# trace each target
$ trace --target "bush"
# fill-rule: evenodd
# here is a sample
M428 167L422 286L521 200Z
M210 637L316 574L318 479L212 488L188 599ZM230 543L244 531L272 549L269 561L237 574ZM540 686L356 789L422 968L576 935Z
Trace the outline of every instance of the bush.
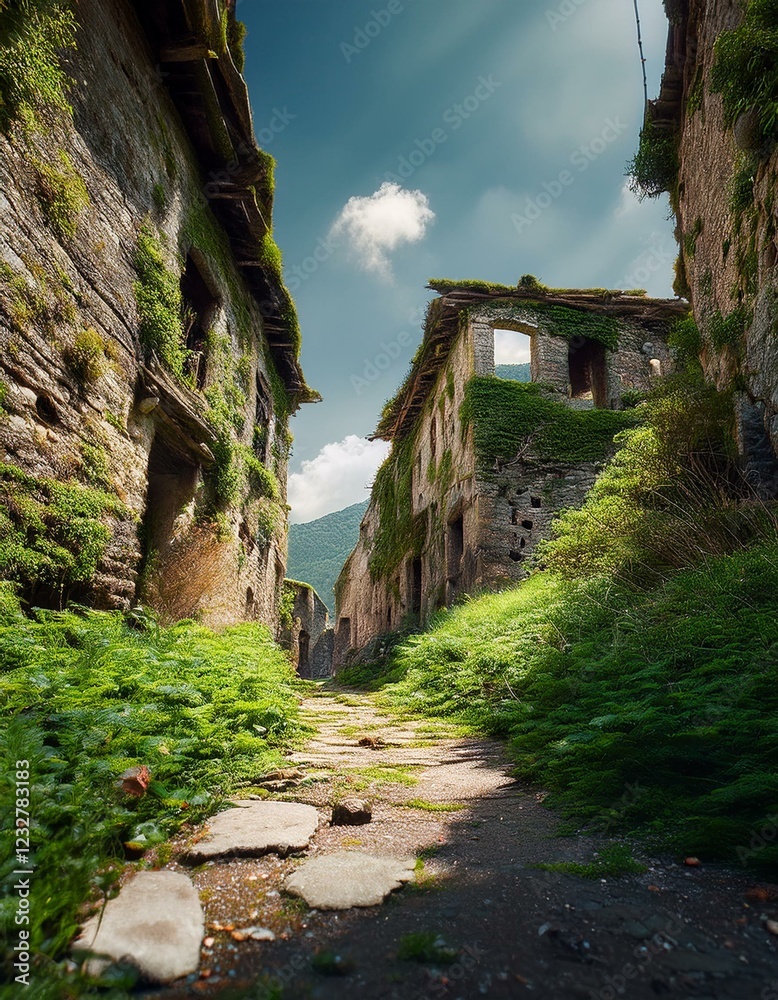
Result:
M106 371L106 343L99 333L93 328L87 328L77 333L72 343L64 350L64 358L79 386L84 389L99 380Z
M160 240L147 223L140 230L133 264L139 279L133 284L140 324L140 339L149 354L155 353L164 365L180 380L186 381L185 367L189 352L183 342L182 299L179 276L168 269Z
M679 170L677 140L675 133L659 127L647 120L640 133L638 152L627 166L627 174L630 178L630 189L641 198L654 198L666 192L672 192L676 184Z
M90 205L90 198L85 183L75 167L69 155L64 151L59 151L59 168L37 160L33 162L38 181L38 200L46 220L61 240L70 240L76 235L79 214Z
M36 871L31 909L31 948L38 958L33 978L43 982L59 973L49 963L62 955L77 928L81 903L106 891L113 877L108 864L123 860L122 842L151 845L165 839L185 821L200 821L241 785L267 772L281 761L281 750L300 734L291 666L263 627L243 624L218 633L188 621L165 630L141 613L127 622L120 614L87 612L38 613L33 620L23 618L8 586L0 588L0 744L5 765L0 782L0 812L4 833L0 872L6 895L2 916L8 917L13 898L9 885L13 882L14 763L28 759L31 773L32 861ZM138 800L119 794L115 781L126 768L146 764L153 779L148 793Z

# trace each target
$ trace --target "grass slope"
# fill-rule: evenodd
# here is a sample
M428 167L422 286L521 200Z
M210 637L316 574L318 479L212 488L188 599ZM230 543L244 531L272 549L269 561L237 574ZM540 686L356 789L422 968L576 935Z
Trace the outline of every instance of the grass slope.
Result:
M330 611L334 611L334 584L347 558L357 543L359 536L359 526L368 505L366 501L304 524L291 524L289 532L289 561L287 571L289 578L303 581L312 585Z
M4 834L0 862L2 924L13 944L14 871L22 859L15 855L14 825L17 771L29 778L30 847L34 873L30 931L32 950L45 958L36 964L35 980L51 984L51 997L64 995L57 968L49 960L60 958L77 927L77 909L87 898L99 898L112 883L111 864L124 859L123 842L151 845L162 841L185 820L196 821L213 812L237 786L267 772L282 759L281 750L300 733L291 665L262 626L240 625L217 633L190 621L163 630L150 620L126 621L121 614L86 612L39 613L35 619L24 618L8 586L0 590L0 749L4 764L0 781L0 822ZM117 779L125 769L142 764L149 767L153 781L146 796L134 800L119 792Z
M480 598L442 615L429 633L409 639L400 650L392 667L403 679L387 693L394 703L418 712L467 722L510 740L519 775L547 786L567 812L605 827L639 828L657 833L686 852L778 865L778 848L759 833L778 819L778 543L711 560L706 565L678 573L667 583L642 593L602 577L570 582L549 574L539 574L515 590Z

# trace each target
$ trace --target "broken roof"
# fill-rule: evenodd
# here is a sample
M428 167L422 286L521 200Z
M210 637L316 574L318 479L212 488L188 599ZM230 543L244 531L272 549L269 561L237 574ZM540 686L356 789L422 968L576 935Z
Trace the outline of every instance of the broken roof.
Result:
M531 276L527 276L515 287L479 281L453 281L446 279L432 279L426 287L441 294L430 303L423 340L413 360L410 371L396 396L387 403L373 438L387 440L404 437L413 426L448 359L450 351L460 331L460 318L463 311L475 305L508 303L527 306L552 304L576 310L644 322L661 321L667 322L686 316L690 307L683 299L653 299L638 291L629 292L601 289L552 289L544 286Z
M263 251L263 241L271 233L273 199L272 158L257 148L248 91L229 46L229 19L234 17L234 0L137 0L134 5L160 66L160 74L181 116L208 183L204 189L212 210L227 234L238 269L260 307L265 335L276 367L290 397L297 403L312 402L320 398L306 383L299 360L299 329L294 304L278 269Z

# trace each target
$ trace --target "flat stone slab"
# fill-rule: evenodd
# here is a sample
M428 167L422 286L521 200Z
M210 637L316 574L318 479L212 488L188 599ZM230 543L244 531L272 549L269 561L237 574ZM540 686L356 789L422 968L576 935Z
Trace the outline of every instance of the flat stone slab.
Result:
M189 862L194 863L230 856L257 857L269 853L278 853L282 858L293 852L305 849L318 828L319 816L315 808L305 804L268 801L250 801L243 805L220 813L210 819L207 824L208 835L190 849L186 857Z
M392 858L374 856L354 851L342 851L307 861L285 881L284 888L286 892L304 899L310 907L322 910L336 910L379 905L389 894L414 878L415 859L399 860Z
M168 983L197 971L200 960L200 949L204 931L204 919L197 891L186 875L169 871L137 873L120 891L119 895L108 902L102 915L98 913L85 924L73 947L74 952L91 952L84 966L88 975L99 976L111 965L119 962L131 964L138 969L142 979L152 983Z

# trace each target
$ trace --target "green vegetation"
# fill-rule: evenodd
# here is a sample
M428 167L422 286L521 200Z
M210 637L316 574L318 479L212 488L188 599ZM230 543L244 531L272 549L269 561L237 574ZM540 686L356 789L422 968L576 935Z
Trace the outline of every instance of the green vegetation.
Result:
M627 165L627 173L630 178L630 189L641 198L654 198L666 192L673 192L676 185L679 167L678 156L678 139L675 133L659 126L647 119L641 131L638 150L634 157Z
M642 424L622 432L620 446L581 510L564 513L556 522L555 537L537 553L544 568L516 589L475 599L437 616L427 633L408 638L370 678L382 701L405 714L449 719L509 739L519 777L539 783L566 814L599 830L635 832L683 852L765 866L778 864L778 847L759 831L770 828L778 806L778 778L774 767L778 711L778 613L778 515L754 495L735 454L733 399L705 382L696 358L700 335L690 317L677 325L671 339L686 370L668 380L640 406ZM600 858L613 870L623 870L628 860L617 853ZM511 432L517 418L509 418L505 433ZM348 672L349 684L361 678Z
M456 961L459 953L455 948L450 947L440 935L432 932L407 933L400 939L397 951L398 958L426 964L449 965Z
M778 132L778 6L775 0L746 0L743 24L734 30L722 32L716 42L714 52L715 57L711 73L711 90L722 95L726 123L732 126L742 114L750 112L755 116L756 137L753 146L761 146L761 155L768 155Z
M703 226L702 219L698 216L692 229L683 236L683 246L686 257L693 260L695 256L698 239L702 232Z
M8 304L9 315L16 330L24 333L30 325L37 324L50 339L55 340L64 327L75 322L77 313L69 287L63 280L53 279L39 263L25 256L24 263L32 279L31 283L24 274L18 273L7 264L0 262L0 293Z
M414 798L401 804L405 807L436 813L449 813L463 810L468 807L463 803L433 802L418 798Z
M263 627L245 624L217 633L189 621L164 630L141 612L126 620L119 614L72 611L23 617L9 587L0 588L0 745L4 764L0 792L3 839L0 874L7 889L14 877L13 837L16 761L28 761L33 823L30 833L35 875L31 909L31 951L37 955L34 982L49 986L48 996L80 995L83 988L58 964L76 930L80 905L89 897L98 904L118 875L123 861L122 843L151 847L164 840L185 821L197 822L213 811L239 786L282 762L281 750L300 734L291 666ZM126 768L147 765L152 778L148 793L139 799L123 795L115 784ZM8 891L3 916L10 916L13 894ZM10 974L11 950L6 948L6 972Z
M614 843L601 849L593 860L587 863L569 862L544 863L538 866L543 870L571 874L584 878L596 880L611 877L619 877L631 874L640 874L646 871L646 866L634 860L628 844Z
M13 465L0 463L0 578L17 582L32 596L41 586L64 598L73 586L86 583L92 578L110 537L109 518L128 518L128 513L114 495L74 483L67 483L52 479L38 479Z
M246 58L245 51L245 40L247 33L247 27L243 22L236 19L233 7L228 14L229 19L228 24L228 43L230 51L236 66L241 73L244 71Z
M37 176L37 197L46 220L60 239L69 241L75 236L79 215L90 205L90 197L83 179L76 169L68 153L60 151L58 155L59 167L35 159L32 164Z
M15 123L28 133L42 128L47 117L55 113L71 114L66 93L70 82L60 63L60 52L75 48L76 22L70 0L4 0L0 5L0 130L7 132Z
M100 444L94 444L83 442L81 446L81 462L83 475L90 484L105 490L110 490L111 481L108 457L104 447Z
M708 320L707 329L711 343L719 350L726 346L737 348L741 341L744 333L752 318L751 312L745 306L739 306L725 317L719 312L714 313Z
M408 555L415 557L421 553L427 534L427 514L413 515L412 486L416 435L412 434L407 438L393 442L392 451L377 473L373 488L371 502L378 507L379 523L373 541L370 563L370 571L374 579L389 576Z
M64 349L63 354L66 362L78 384L82 388L87 388L100 379L105 373L107 367L106 356L109 348L103 337L93 328L86 328L76 334L71 344Z
M635 423L635 414L601 409L581 411L571 409L565 403L544 397L541 386L535 383L519 383L486 376L473 378L467 385L461 412L463 427L473 426L476 452L479 462L485 470L492 467L497 460L512 461L523 445L531 444L531 453L542 459L571 463L603 460L612 446L615 435Z
M149 354L155 354L168 370L181 381L186 381L185 368L188 352L183 341L182 300L179 275L169 270L160 238L146 221L141 228L134 257L134 266L139 279L133 285L140 322L140 336L142 344ZM179 272L183 263L178 260Z

